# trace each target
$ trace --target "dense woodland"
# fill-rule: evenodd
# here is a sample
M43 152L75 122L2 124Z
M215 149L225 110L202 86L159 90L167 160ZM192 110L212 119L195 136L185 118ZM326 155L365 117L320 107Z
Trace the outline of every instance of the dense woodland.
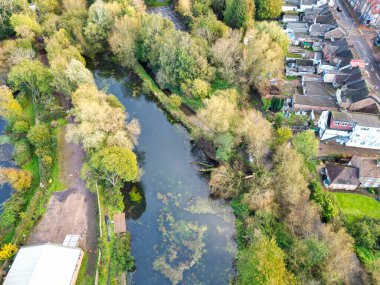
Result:
M0 88L0 115L8 120L7 136L0 139L11 141L15 148L14 159L20 168L0 169L0 181L10 182L17 192L5 204L0 221L0 260L5 260L13 255L39 217L43 214L48 195L60 187L54 183L56 162L57 130L66 123L68 117L73 117L75 124L68 124L66 139L81 144L88 154L88 158L82 169L82 175L90 189L99 193L105 210L111 213L124 208L120 190L124 183L137 181L141 174L133 148L137 144L140 128L137 120L129 120L126 111L116 97L97 90L92 74L86 67L86 61L100 61L104 57L133 70L141 64L152 72L159 87L170 91L170 107L177 110L183 102L196 111L199 124L191 127L193 139L206 141L214 147L217 166L210 175L211 195L230 201L237 219L236 223L238 248L235 284L375 284L380 281L380 258L363 266L357 256L374 253L380 248L380 221L365 218L349 227L349 234L335 197L322 190L316 171L315 155L319 144L311 130L293 135L291 130L280 121L271 121L256 107L253 94L263 93L270 85L270 78L283 78L284 60L289 44L287 37L278 23L270 20L280 16L282 0L178 0L174 4L189 32L176 30L172 22L159 16L146 13L145 3L140 0L89 1L79 0L35 0L39 13L31 9L25 0L0 0L0 80L9 87ZM101 238L100 247L105 253L102 258L100 278L106 278L109 259L114 284L125 270L133 268L133 260L129 252L129 236L121 238L113 237L111 244ZM67 115L60 102L70 100L73 106Z

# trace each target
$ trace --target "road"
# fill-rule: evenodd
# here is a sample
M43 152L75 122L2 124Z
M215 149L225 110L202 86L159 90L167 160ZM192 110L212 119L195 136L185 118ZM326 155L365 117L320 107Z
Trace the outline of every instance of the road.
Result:
M356 52L358 57L362 59L366 62L366 70L369 74L371 80L370 84L371 83L375 89L380 91L380 66L379 64L373 55L372 46L369 44L376 35L376 31L372 29L362 29L351 15L348 9L343 0L337 0L336 6L340 6L342 8L342 12L337 12L340 19L339 23L342 27L348 31L348 39L349 43L353 44L355 52Z

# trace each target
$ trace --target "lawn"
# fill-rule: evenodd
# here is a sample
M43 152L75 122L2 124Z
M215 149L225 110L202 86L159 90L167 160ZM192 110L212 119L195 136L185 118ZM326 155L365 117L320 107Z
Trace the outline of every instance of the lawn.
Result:
M340 206L347 219L347 222L350 223L354 222L356 220L366 216L373 218L380 219L380 203L375 200L375 199L370 197L352 193L335 193Z

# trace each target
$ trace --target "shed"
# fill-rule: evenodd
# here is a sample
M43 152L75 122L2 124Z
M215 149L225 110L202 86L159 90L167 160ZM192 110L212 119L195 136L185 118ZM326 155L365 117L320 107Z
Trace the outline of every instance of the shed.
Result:
M114 233L125 233L126 231L126 222L125 213L117 213L119 214L114 214L113 218L114 224Z
M4 285L74 285L76 281L82 260L83 255L81 249L52 244L45 244L43 245L39 245L23 247L20 249L4 281Z

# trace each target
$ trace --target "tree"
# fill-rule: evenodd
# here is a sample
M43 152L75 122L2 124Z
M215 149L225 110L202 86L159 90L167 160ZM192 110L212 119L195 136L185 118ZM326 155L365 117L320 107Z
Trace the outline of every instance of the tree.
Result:
M250 39L245 48L242 67L247 82L255 87L259 92L263 92L269 85L271 78L282 78L285 53L281 52L283 51L280 45L272 39L272 34L267 33L265 30L260 30L253 28L247 32L246 37Z
M14 98L12 93L8 87L4 86L0 86L0 116L9 119L13 117L17 117L21 115L23 110L21 106L18 101Z
M217 135L226 132L230 130L234 130L237 125L239 118L239 113L236 102L238 95L236 89L229 89L227 90L219 91L214 94L210 99L205 100L205 107L198 113L198 117Z
M312 130L308 130L299 133L293 137L292 142L292 143L294 147L303 157L305 161L309 161L316 156L318 149L319 142L316 138L314 133Z
M115 2L110 2L106 3L101 0L96 0L94 4L91 5L89 9L88 20L87 24L84 30L84 34L88 42L91 47L91 51L95 54L99 52L104 51L107 47L107 41L115 20L118 17L122 15L123 11L122 7L119 3Z
M309 188L311 192L310 198L318 204L321 208L321 217L323 222L328 222L332 221L335 217L339 215L340 211L339 205L335 195L332 193L322 191L321 187L320 182L316 181L314 181L309 184Z
M238 132L245 140L247 144L248 152L254 159L255 163L257 164L261 163L264 156L269 150L270 145L272 140L272 136L271 127L268 121L257 111L252 109L248 111L243 112L241 121L238 126Z
M12 14L10 21L12 27L18 36L31 40L36 36L42 34L42 29L41 27L35 19L30 16L26 14Z
M19 191L25 190L31 186L32 179L32 175L29 171L19 170L15 168L0 168L0 185L5 183L9 183L12 187L14 190Z
M205 39L210 44L214 43L218 38L224 37L229 33L229 29L223 22L219 21L213 13L208 13L207 15L203 15L199 17L195 17L191 28L191 33L195 36Z
M237 285L243 285L260 284L265 285L280 284L295 284L294 276L287 271L285 261L285 254L276 244L275 240L270 240L263 236L259 236L251 245L239 252L237 264Z
M196 78L195 80L191 81L186 84L182 84L181 88L184 92L186 95L191 96L195 98L198 98L203 99L208 97L210 93L211 89L211 87L209 83L203 80Z
M27 135L27 138L30 143L36 148L35 152L37 155L42 157L46 155L50 155L52 144L52 140L50 132L48 127L44 124L38 124L36 125L31 127Z
M140 133L140 129L138 121L134 119L127 123L127 115L124 109L120 107L120 104L116 105L108 101L105 93L98 91L95 86L83 85L78 88L72 95L72 99L73 105L72 114L75 118L76 124L69 124L66 138L70 141L76 143L81 143L86 151L91 151L98 150L106 146L119 146L131 149L137 144L137 138Z
M48 68L44 67L40 61L25 60L20 63L12 68L8 76L8 81L12 89L26 92L31 94L34 101L40 98L44 95L50 95L53 91L51 84L53 80L52 75Z
M274 145L277 146L287 142L292 138L292 132L290 128L286 127L281 127L276 130L276 136L274 141Z
M79 10L85 10L86 8L86 0L63 0L62 2L63 6L66 11Z
M113 28L112 33L109 39L109 43L112 51L115 55L119 62L124 66L132 67L137 61L136 57L137 51L137 41L139 30L141 25L141 21L138 16L132 17L126 14L125 16L116 20Z
M10 21L10 18L14 13L19 11L25 8L29 5L27 1L25 0L0 0L0 40L1 40L10 36L14 34Z
M373 251L380 250L380 220L373 219L366 217L364 217L353 224L350 228L350 232L354 238L357 246Z
M281 13L281 8L283 4L283 0L254 0L256 8L256 12L255 17L260 20L269 19L271 19L279 17Z
M3 245L0 250L0 261L2 261L6 260L10 258L16 254L18 250L18 247L16 245L9 243Z
M207 81L213 76L213 69L209 65L207 59L207 52L206 47L201 45L198 41L194 40L189 34L179 31L174 30L173 32L165 34L166 38L161 44L159 48L159 67L157 73L157 80L161 87L165 88L172 87L178 87L189 80L199 79Z
M212 57L212 61L217 69L217 75L222 79L230 83L236 83L241 73L240 68L241 68L242 52L243 51L241 41L242 33L235 30L231 31L227 37L217 39L213 46L211 47Z
M35 0L35 3L38 8L38 9L42 15L45 15L49 13L59 13L60 11L60 3L56 0Z
M254 8L254 2L245 0L226 0L226 5L224 13L224 22L230 27L239 29L242 28L247 28L252 20Z

